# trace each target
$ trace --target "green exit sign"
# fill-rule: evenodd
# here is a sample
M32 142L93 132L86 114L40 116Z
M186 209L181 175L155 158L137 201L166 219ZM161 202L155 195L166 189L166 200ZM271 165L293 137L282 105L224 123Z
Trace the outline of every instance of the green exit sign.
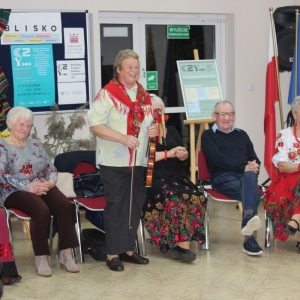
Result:
M168 25L167 28L167 38L170 39L190 39L190 26L188 25Z
M146 89L149 90L158 90L158 80L157 71L147 71L146 74Z

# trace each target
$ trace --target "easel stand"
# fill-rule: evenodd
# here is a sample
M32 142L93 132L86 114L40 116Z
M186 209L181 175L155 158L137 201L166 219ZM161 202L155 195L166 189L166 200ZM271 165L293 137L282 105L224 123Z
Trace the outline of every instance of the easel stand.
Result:
M196 184L196 173L198 169L198 160L197 162L198 153L201 147L201 136L204 130L209 129L209 123L213 123L216 121L212 119L202 119L200 120L184 120L184 124L186 125L190 124L190 166L191 176L190 180L195 184ZM196 146L195 143L195 136L196 138L195 131L195 124L199 124L200 126L198 134Z

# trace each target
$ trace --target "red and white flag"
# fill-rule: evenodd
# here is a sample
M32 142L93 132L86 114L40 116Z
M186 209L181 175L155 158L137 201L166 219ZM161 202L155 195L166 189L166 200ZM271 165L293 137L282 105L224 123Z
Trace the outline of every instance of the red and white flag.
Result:
M276 130L275 101L279 100L278 84L276 66L276 58L278 63L278 58L275 54L274 48L274 44L277 49L277 45L276 34L275 37L275 43L273 44L272 31L272 27L270 26L269 40L268 61L266 77L266 83L265 106L264 125L265 141L264 164L265 168L271 180L274 180L276 173L276 169L272 162L272 158L275 152Z

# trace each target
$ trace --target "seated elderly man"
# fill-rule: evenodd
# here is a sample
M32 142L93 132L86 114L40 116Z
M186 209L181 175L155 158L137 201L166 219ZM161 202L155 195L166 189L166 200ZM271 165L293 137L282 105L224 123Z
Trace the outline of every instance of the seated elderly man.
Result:
M249 255L262 255L263 251L257 242L253 234L261 226L261 222L257 214L257 209L260 199L260 195L258 190L257 175L259 171L260 162L254 150L252 142L246 132L233 126L235 118L235 112L232 104L227 101L220 101L215 105L212 117L216 122L211 129L205 130L202 135L201 142L202 148L211 177L211 185L214 190L224 194L233 199L242 201L243 209L243 213L241 234L245 236L243 247L243 251Z

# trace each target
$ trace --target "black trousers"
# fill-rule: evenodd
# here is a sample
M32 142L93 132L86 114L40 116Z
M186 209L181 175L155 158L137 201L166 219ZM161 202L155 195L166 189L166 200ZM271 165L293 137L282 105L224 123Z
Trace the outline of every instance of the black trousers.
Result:
M145 194L146 190L144 184L144 167L135 167L135 173L133 189L133 193L132 216L131 221L132 229L129 229L129 216L132 168L126 167L110 167L100 165L100 176L104 186L104 191L107 204L104 210L104 221L105 227L107 252L109 255L113 255L135 250L135 241L142 208L145 202Z
M50 253L48 242L50 222L51 215L55 217L58 221L59 243L60 250L78 247L78 241L75 229L75 224L74 207L70 200L56 187L55 187L47 192L47 195L38 196L30 192L20 191L14 192L6 198L4 205L10 208L16 208L26 213L31 217L30 226L30 230L32 241L33 249L36 256L43 255L49 255Z

